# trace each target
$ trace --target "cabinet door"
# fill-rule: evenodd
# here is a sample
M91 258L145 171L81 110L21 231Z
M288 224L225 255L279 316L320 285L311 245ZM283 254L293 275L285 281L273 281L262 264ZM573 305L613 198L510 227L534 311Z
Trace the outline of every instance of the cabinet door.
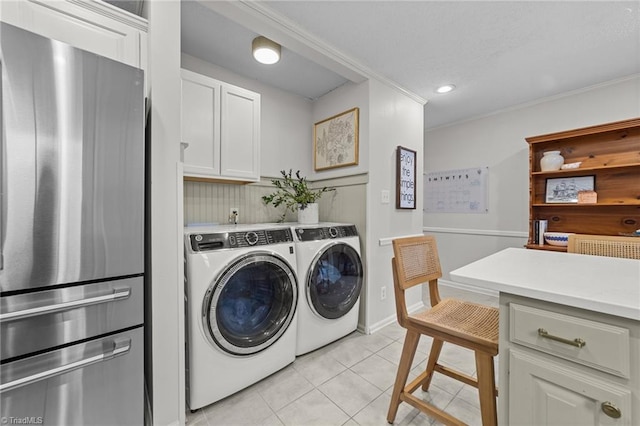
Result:
M253 180L259 180L260 95L256 93L234 86L222 85L221 106L222 110L221 133L221 175L231 177Z
M99 2L88 2L84 5L63 1L13 0L15 1L2 1L0 5L2 21L46 37L60 41L90 52L140 68L145 68L146 48L144 54L141 50L143 43L146 44L146 20L129 14L105 3Z
M184 151L184 173L188 175L220 176L220 83L215 80L183 70L182 75L181 141L188 144Z
M509 363L509 424L514 426L521 425L541 426L594 425L634 425L631 415L631 391L618 385L593 376L587 373L516 350L510 350ZM602 409L602 403L610 404L620 410L620 418L609 417Z

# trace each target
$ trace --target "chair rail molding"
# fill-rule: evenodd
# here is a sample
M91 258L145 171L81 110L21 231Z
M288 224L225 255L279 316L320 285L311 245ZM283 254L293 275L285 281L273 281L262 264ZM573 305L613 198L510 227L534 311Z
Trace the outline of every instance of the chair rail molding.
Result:
M379 240L379 246L386 246L391 245L393 240L399 238L403 238L419 236L424 235L422 234L412 234L408 235L396 236L391 237L381 238Z
M471 229L457 228L432 227L423 227L423 232L443 233L454 234L474 235L487 236L501 237L520 238L528 238L528 233L524 231L496 230Z

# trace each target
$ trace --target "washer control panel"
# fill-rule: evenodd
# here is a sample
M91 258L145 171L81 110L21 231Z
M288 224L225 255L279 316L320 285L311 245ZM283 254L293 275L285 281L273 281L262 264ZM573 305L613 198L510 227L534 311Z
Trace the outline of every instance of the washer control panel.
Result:
M258 246L293 242L293 236L290 228L273 229L249 231L237 231L216 233L198 234L190 234L189 239L191 248L194 252L198 252Z
M337 226L315 227L301 227L295 228L296 235L299 241L310 241L330 239L358 236L357 230L355 225L339 225Z

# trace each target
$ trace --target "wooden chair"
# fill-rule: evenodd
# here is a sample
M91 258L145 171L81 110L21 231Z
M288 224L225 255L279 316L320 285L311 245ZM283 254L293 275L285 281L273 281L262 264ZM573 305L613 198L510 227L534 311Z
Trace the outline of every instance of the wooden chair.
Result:
M571 253L587 254L614 257L636 259L640 259L640 237L631 237L598 235L573 234L568 237L568 244L567 251Z
M495 385L493 357L498 354L498 309L454 299L440 299L438 288L438 280L442 275L435 239L430 236L400 238L393 241L394 258L392 260L395 298L398 322L407 331L386 421L393 424L400 403L404 401L428 415L447 425L465 425L460 420L411 394L421 385L423 391L428 391L434 371L443 374L477 388L479 392L482 422L484 426L497 424L496 399L498 390ZM477 379L437 363L444 342L461 346L475 351ZM405 290L419 284L428 283L432 309L412 315L408 314L405 299ZM421 335L431 336L433 340L425 371L408 385L406 384L419 340Z

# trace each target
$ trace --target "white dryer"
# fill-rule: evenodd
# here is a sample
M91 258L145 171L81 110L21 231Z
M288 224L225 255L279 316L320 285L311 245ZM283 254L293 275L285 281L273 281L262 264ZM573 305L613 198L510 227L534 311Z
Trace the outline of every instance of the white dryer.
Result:
M207 228L199 227L185 228L185 250L187 369L187 401L190 409L195 410L232 394L283 368L295 360L298 290L293 235L289 226L259 225L226 225Z
M336 340L356 330L358 322L359 308L359 298L363 284L363 265L360 252L360 242L356 227L351 224L321 223L316 225L296 225L292 227L296 241L296 246L300 292L298 304L298 321L296 355L302 355Z

